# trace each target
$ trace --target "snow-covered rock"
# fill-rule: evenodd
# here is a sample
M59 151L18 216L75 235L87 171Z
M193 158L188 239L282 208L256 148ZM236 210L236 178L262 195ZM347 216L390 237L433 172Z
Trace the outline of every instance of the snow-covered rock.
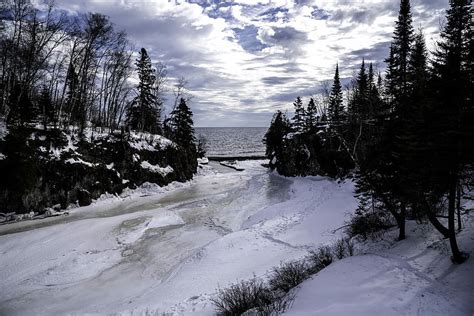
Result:
M147 161L142 161L141 164L140 164L143 169L146 169L152 172L157 173L163 176L164 177L173 172L174 170L173 168L169 166L163 167L157 165L153 165L151 164Z

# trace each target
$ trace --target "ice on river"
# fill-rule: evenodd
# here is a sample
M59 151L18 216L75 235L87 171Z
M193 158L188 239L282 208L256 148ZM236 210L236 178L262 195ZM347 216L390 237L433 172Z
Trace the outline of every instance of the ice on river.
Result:
M319 177L297 178L285 178L269 172L256 161L241 162L246 171L223 170L216 166L214 172L208 172L183 185L175 185L173 190L162 190L156 194L132 194L127 197L103 200L91 206L72 210L70 216L0 226L0 294L0 314L13 315L91 314L139 314L147 311L183 314L214 314L209 298L218 286L222 287L241 279L249 279L254 273L260 276L282 261L301 258L310 248L340 237L332 231L341 226L356 206L352 182L340 183Z

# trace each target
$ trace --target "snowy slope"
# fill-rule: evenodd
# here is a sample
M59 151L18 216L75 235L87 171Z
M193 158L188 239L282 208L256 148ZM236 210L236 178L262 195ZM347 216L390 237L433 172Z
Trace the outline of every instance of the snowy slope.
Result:
M361 249L368 254L344 259L331 265L296 289L296 298L291 309L285 314L290 315L369 315L474 315L474 261L472 257L461 265L453 265L449 258L449 250L447 241L441 239L438 233L428 226L419 226L409 221L409 239L395 243L396 232L394 231L386 235L383 241L366 243ZM474 221L472 215L465 217L465 228L459 235L459 243L462 250L474 254Z

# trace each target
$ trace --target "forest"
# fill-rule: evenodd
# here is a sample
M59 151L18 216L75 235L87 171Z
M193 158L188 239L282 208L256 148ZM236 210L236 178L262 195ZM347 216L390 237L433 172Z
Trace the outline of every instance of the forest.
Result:
M119 193L125 188L141 184L147 181L163 185L175 180L183 181L191 179L196 170L196 151L192 113L188 105L190 97L184 78L179 78L176 83L168 82L166 65L152 61L146 49L136 50L123 31L118 31L108 16L98 13L71 13L54 6L53 0L34 4L28 0L7 0L0 4L0 122L2 132L0 136L0 202L7 212L28 213L44 213L48 207L65 208L71 203L88 204L103 193ZM164 116L166 94L171 95L170 106Z
M434 51L427 51L423 31L415 29L409 0L402 0L394 31L389 54L384 61L387 65L384 74L375 70L372 63L361 62L359 71L347 87L342 87L339 69L345 65L336 65L332 87L321 100L311 98L306 108L299 96L294 103L294 116L290 119L287 113L276 111L265 139L270 167L287 176L324 174L334 177L355 177L359 205L351 224L353 235L370 233L391 226L394 221L399 229L399 240L406 238L405 222L407 218L430 222L445 238L449 238L453 262L462 263L468 256L457 247L456 232L462 229L460 200L473 186L474 130L473 75L474 31L472 1L464 0L450 1L445 23Z

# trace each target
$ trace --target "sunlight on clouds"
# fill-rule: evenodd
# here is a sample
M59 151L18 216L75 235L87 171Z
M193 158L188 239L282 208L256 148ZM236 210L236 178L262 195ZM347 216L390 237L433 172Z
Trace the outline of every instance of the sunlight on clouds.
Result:
M339 61L342 77L348 77L357 69L362 58L373 58L382 71L384 66L382 62L386 54L398 11L398 1L388 0L362 0L358 1L338 0L279 0L253 1L249 0L219 1L204 0L184 1L152 0L87 0L73 4L67 0L56 0L64 9L78 11L82 10L99 12L109 15L115 24L126 31L137 47L147 47L154 61L167 64L172 83L176 77L184 76L188 80L194 96L192 106L196 111L196 122L202 126L215 124L205 115L209 110L225 119L228 113L239 113L239 119L259 113L257 125L266 126L275 109L289 109L294 97L299 94L306 97L319 91L320 82L332 78L335 64ZM439 1L414 0L414 27L422 26L431 49L439 31L439 17L445 12ZM235 125L236 119L228 119ZM434 13L429 12L433 6Z

